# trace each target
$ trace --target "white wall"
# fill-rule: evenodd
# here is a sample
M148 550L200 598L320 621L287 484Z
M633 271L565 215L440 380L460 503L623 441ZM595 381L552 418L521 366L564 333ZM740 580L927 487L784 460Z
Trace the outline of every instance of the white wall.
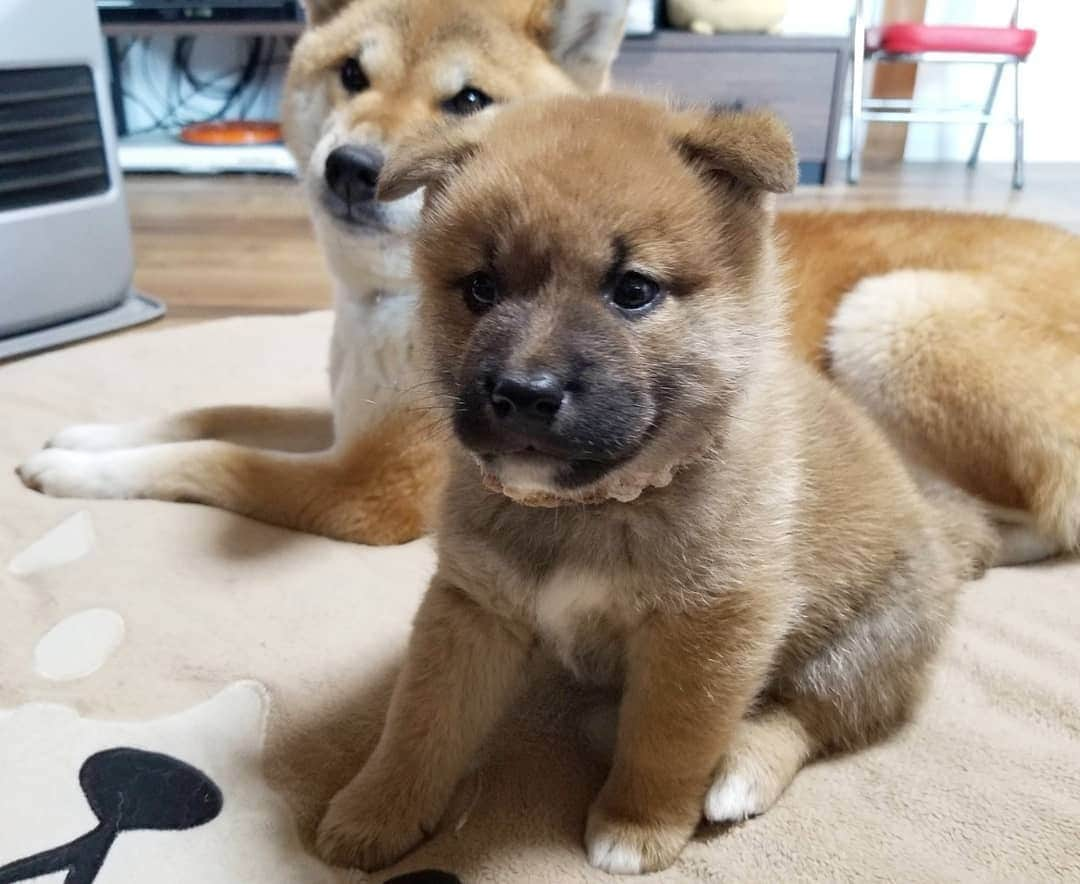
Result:
M1026 126L1026 159L1030 162L1080 162L1080 49L1076 43L1080 33L1080 2L1076 0L1022 0L1021 25L1038 30L1037 46L1024 70L1024 91ZM992 74L991 66L923 65L919 72L915 98L941 104L982 104L986 98ZM906 159L914 161L965 161L973 144L976 126L918 124L909 126ZM785 34L847 34L854 0L790 0L790 9L781 29ZM1006 24L1011 13L1013 0L928 0L926 22L936 23ZM1009 125L995 125L988 128L981 155L985 161L1011 161L1013 148L1012 129ZM1012 106L1012 80L1010 71L1005 72L994 113L1010 116ZM840 155L846 156L849 140L845 122L839 142ZM880 8L880 0L872 0L867 7Z
M1025 100L1026 159L1030 162L1080 162L1080 51L1077 47L1077 37L1080 33L1080 4L1072 0L1022 0L1020 24L1038 30L1037 44L1024 70L1023 92ZM987 97L992 67L922 65L917 79L916 98L942 103L952 101L981 103ZM962 160L967 157L974 139L975 127L918 125L910 127L905 157L915 161ZM1013 0L928 0L927 22L977 22L991 24L1008 22ZM995 125L988 128L981 155L985 161L1007 161L1012 159L1012 128L1007 125ZM1012 77L1007 69L999 91L995 113L1009 116L1012 108Z
M836 35L849 33L851 15L854 8L854 0L788 0L788 12L781 26L781 32L786 34L821 35Z

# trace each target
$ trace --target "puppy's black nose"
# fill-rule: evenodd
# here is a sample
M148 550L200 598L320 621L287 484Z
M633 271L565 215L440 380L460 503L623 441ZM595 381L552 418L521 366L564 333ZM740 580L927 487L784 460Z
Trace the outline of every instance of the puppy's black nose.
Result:
M490 394L491 402L496 416L502 419L514 417L549 424L556 416L562 405L564 397L564 386L555 376L547 372L539 372L531 375L505 375L495 381Z
M377 181L383 164L383 155L373 148L351 145L345 145L336 148L329 154L325 162L324 175L327 187L349 206L374 200Z

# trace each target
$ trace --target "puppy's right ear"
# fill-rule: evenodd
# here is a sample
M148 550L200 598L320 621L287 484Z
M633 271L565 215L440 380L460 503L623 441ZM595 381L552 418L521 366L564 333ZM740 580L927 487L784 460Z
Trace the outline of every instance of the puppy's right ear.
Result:
M379 175L376 194L379 201L394 201L405 197L422 188L432 191L439 188L462 169L479 148L482 131L486 128L485 114L463 122L453 122L435 126L425 133L406 140L391 152Z

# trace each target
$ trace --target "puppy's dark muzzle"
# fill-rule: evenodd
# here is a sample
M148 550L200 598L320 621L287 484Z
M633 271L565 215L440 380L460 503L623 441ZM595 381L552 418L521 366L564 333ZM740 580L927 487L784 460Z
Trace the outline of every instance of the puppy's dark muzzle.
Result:
M487 381L491 406L496 420L512 431L529 432L548 427L555 421L566 397L566 392L561 382L552 374L543 372L532 375L510 375Z
M487 376L461 399L455 418L455 429L462 443L480 455L522 453L544 454L564 461L608 462L615 453L595 444L587 431L588 415L582 412L582 404L560 379L552 373L541 371L532 374L514 373Z
M562 458L574 457L578 452L565 432L573 420L573 404L562 382L553 374L541 371L532 374L516 373L486 376L459 410L457 424L458 433L466 444L481 453L502 453L524 451L539 452Z

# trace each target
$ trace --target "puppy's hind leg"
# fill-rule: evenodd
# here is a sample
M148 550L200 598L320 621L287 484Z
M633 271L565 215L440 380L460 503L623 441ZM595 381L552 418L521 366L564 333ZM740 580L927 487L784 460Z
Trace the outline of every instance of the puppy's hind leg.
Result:
M743 720L735 734L730 748L705 799L704 817L711 822L739 822L762 814L774 804L799 771L816 753L815 741L795 715L781 705L769 707L752 717Z
M795 764L801 739L805 739L806 760L831 753L856 750L890 736L910 719L929 683L934 662L951 620L957 595L964 582L958 572L955 552L930 524L918 536L912 537L903 561L865 593L856 614L833 629L825 644L787 647L779 665L778 674L765 692L766 701L777 705L799 725L789 724L788 757Z
M96 423L70 426L54 435L46 444L46 448L92 452L109 451L178 442L213 439L254 447L285 451L321 451L329 448L333 442L333 421L329 410L249 406L221 406L188 410L163 417L120 423Z

